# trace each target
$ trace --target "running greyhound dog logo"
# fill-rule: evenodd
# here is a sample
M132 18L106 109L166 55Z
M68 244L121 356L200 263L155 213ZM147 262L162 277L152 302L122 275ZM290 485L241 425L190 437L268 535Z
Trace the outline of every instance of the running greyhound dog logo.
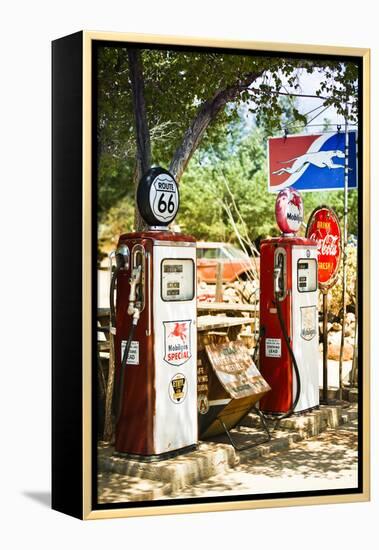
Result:
M357 188L357 159L356 132L349 132L349 146L347 159L345 155L346 149L346 137L344 133L328 132L320 134L307 134L282 137L268 137L268 192L278 192L286 188L292 187L300 191L343 189L345 184L345 176L348 175L348 182L349 188Z
M191 320L183 320L179 321L168 321L164 322L165 342L164 360L171 365L178 366L182 365L188 361L192 356L191 349Z
M332 150L330 151L322 151L310 152L285 161L277 161L283 164L288 164L293 162L292 166L285 168L284 167L272 172L275 175L281 175L285 173L292 175L301 171L305 167L309 165L313 165L319 168L337 169L340 168L344 169L344 165L333 162L333 157L344 158L345 154L339 150Z

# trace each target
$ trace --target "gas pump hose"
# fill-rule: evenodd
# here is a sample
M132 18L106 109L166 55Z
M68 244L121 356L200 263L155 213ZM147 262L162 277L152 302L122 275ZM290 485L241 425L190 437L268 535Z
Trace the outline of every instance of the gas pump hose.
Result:
M122 407L122 403L121 396L124 385L125 373L124 371L132 340L133 340L136 324L133 319L132 325L128 337L122 359L119 380L119 384L115 386L116 424L119 419ZM114 329L116 321L115 306L115 301L114 299L116 287L117 277L120 271L124 266L123 262L119 260L112 274L110 286L110 310L111 330Z
M122 358L120 371L119 378L119 383L117 386L116 411L116 424L120 417L122 406L122 398L125 379L125 372L126 364L129 353L130 348L134 335L138 320L137 319L136 323L134 318L130 329Z
M281 329L288 351L290 355L293 366L295 372L296 382L296 391L295 398L292 405L288 411L279 416L275 418L275 423L272 432L276 430L280 421L292 415L296 407L300 397L301 385L300 374L298 366L285 325L282 311L279 298L277 294L275 294L275 304L277 309L279 321ZM260 415L266 420L271 420L272 418L260 411Z

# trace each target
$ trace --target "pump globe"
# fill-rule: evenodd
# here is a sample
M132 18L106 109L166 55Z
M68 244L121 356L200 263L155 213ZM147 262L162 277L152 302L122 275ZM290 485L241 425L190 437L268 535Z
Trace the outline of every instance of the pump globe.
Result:
M278 226L283 234L294 234L298 232L303 221L304 214L303 201L301 195L296 189L290 187L280 191L277 197L275 207L275 214Z

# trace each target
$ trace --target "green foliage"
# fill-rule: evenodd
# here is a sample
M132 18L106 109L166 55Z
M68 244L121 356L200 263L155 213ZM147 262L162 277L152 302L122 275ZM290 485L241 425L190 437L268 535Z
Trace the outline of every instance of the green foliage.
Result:
M232 200L227 190L226 183L231 190L236 206L248 228L251 240L257 241L261 238L278 233L274 212L276 195L267 192L267 165L265 141L263 138L264 130L257 128L239 142L236 136L240 135L239 124L232 127L223 144L213 147L192 159L181 181L181 205L177 221L184 230L201 240L213 240L238 241L222 205L231 204ZM326 204L335 210L340 220L342 220L344 204L343 191L303 193L304 207L304 218L306 222L315 207ZM357 191L353 190L349 192L349 214L348 223L349 233L357 234Z
M318 192L303 193L302 195L304 203L304 219L307 220L314 209L319 206L326 205L334 209L340 221L342 232L343 228L344 196L344 190L338 190L340 191ZM357 190L350 190L348 196L348 234L358 235L358 194Z
M351 245L346 247L347 255L346 269L347 281L346 303L348 308L355 309L356 301L356 294L357 264L357 248ZM342 305L342 286L343 276L342 257L339 270L337 280L334 286L329 290L328 297L328 302L329 312L333 315L340 316Z
M237 242L237 238L223 206L232 204L232 198L228 192L227 185L231 190L236 206L248 228L251 240L258 241L266 236L278 234L274 211L276 195L267 192L267 168L266 149L263 129L253 128L250 133L241 138L241 122L225 129L225 138L223 142L198 152L191 161L182 179L180 187L180 208L176 221L183 232L193 235L199 240ZM99 226L99 243L102 249L109 251L115 244L115 237L124 232L133 230L134 200L132 196L125 196L114 206L109 209ZM303 193L305 223L315 207L325 204L333 208L342 222L344 204L343 191ZM349 193L349 211L348 224L349 234L357 234L358 226L357 191L352 189ZM237 220L237 225L241 231L241 222ZM300 234L305 233L305 227Z
M238 241L222 204L231 205L232 199L226 187L229 186L237 208L248 227L253 240L275 233L274 210L275 196L267 192L266 153L261 131L257 129L238 143L233 136L239 132L237 124L231 130L224 143L216 147L209 147L207 151L192 160L181 182L181 206L177 221L185 231L203 240L211 240ZM240 220L236 225L241 225Z
M283 78L294 91L299 89L299 70L310 72L323 69L326 77L320 92L337 94L330 101L335 105L344 99L339 90L346 78L351 99L355 103L354 85L356 86L357 68L353 63L345 64L330 60L309 60L214 53L203 51L177 51L162 49L142 50L145 96L148 122L151 138L153 163L168 166L185 133L198 111L220 90L231 88L250 75L253 84L242 89L225 108L220 111L209 126L198 147L200 151L221 144L225 127L238 121L241 107L256 115L259 123L267 131L272 126L277 130L284 114L287 120L291 111L291 121L305 122L304 117L290 99L284 102L278 92L283 92ZM98 76L97 85L98 190L99 196L98 207L100 221L104 218L108 209L123 197L133 197L133 176L135 169L135 138L133 106L126 47L98 47L97 62Z
M130 198L125 197L114 206L109 209L102 222L98 224L98 245L101 252L99 255L100 256L100 260L112 250L116 248L118 239L121 234L135 230L134 229L134 203Z
M241 215L251 231L251 238L256 239L277 233L274 217L275 196L267 193L266 152L266 136L277 133L278 128L294 125L298 128L307 122L300 112L295 98L282 96L284 79L291 90L299 91L299 75L301 71L311 72L322 70L325 78L318 92L323 95L337 93L330 103L342 109L345 98L341 91L345 78L352 104L356 101L356 89L357 67L353 63L345 64L329 60L308 60L213 53L202 51L156 50L142 50L146 107L151 139L153 163L167 167L199 109L212 99L217 91L231 88L251 74L252 85L244 88L217 115L207 129L181 180L181 208L177 220L183 230L194 235L199 239L235 241L236 239L223 205L232 202L224 181L227 181ZM97 101L99 247L105 252L115 245L114 237L133 228L135 155L136 150L133 106L126 47L107 47L98 48L97 63L98 72ZM304 194L306 218L321 203L330 204L341 218L343 211L343 192ZM349 230L357 233L357 192L349 192L350 215ZM350 115L354 117L355 107L351 106ZM256 121L256 125L251 123L252 116Z

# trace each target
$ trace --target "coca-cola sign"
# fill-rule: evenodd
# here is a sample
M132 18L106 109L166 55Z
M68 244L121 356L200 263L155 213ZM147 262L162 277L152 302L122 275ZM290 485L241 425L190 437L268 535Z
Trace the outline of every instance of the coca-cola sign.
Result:
M306 233L308 238L317 242L318 260L318 275L319 287L322 289L329 289L336 281L341 255L341 232L339 222L337 216L333 210L326 206L322 206L315 209L312 213L309 220Z

